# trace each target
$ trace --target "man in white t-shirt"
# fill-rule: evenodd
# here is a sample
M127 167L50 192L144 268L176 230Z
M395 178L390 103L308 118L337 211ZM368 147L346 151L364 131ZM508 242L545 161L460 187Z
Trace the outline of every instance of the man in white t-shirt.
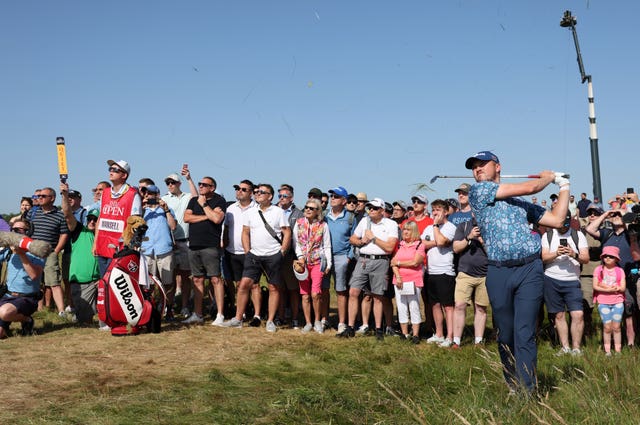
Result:
M589 263L589 250L586 236L581 232L570 228L572 214L569 210L563 226L560 230L552 229L547 231L541 238L542 249L541 253L544 266L544 300L549 314L554 316L555 327L562 347L557 355L569 354L581 355L580 345L584 327L584 318L580 280L580 265ZM569 343L569 331L565 316L565 310L568 310L571 318L571 347Z
M360 221L350 239L350 243L355 247L359 248L359 253L356 265L349 283L348 320L348 325L343 332L336 334L340 337L352 337L356 334L354 328L358 310L359 298L361 291L368 288L374 301L373 307L377 339L381 341L384 337L384 332L382 328L383 308L383 297L388 285L388 273L390 256L398 243L398 226L396 222L384 217L385 202L378 197L365 204L369 214Z
M446 348L452 346L453 330L455 280L454 257L452 245L457 227L447 220L447 213L449 209L449 204L446 200L437 199L431 203L433 223L426 228L420 237L426 242L428 271L427 283L428 299L433 315L436 331L434 335L428 339L426 343L434 343ZM445 339L444 332L444 326L446 322L447 335Z
M266 327L267 332L276 332L277 328L274 321L279 304L279 288L283 283L280 269L284 254L289 249L291 242L291 230L282 209L271 203L274 195L274 188L269 184L259 184L254 192L254 198L259 208L250 209L244 216L242 235L242 244L246 255L242 277L238 289L237 300L236 317L227 322L224 322L224 326L233 327L242 327L242 319L248 299L249 292L255 282L259 282L264 271L268 284L269 294L268 317Z
M250 210L256 208L256 204L252 199L254 184L249 180L245 179L238 184L234 186L236 197L236 202L232 204L227 208L224 226L224 237L223 235L225 249L224 262L225 266L237 288L240 283L244 269L245 253L242 243L242 235L244 219L245 214ZM251 297L254 309L254 316L249 323L250 326L257 327L261 326L261 291L259 282L255 282L251 289Z

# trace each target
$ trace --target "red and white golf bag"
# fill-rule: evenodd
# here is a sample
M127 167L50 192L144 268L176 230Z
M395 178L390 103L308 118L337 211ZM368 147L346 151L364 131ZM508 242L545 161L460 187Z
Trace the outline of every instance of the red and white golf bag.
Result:
M164 304L156 307L153 297L153 290L155 285L164 294L162 286L153 276L149 275L144 257L137 250L126 248L115 254L106 272L99 282L98 291L97 307L99 319L111 327L111 332L114 336L139 334L141 326L150 324L154 332L160 332L161 314L164 310Z

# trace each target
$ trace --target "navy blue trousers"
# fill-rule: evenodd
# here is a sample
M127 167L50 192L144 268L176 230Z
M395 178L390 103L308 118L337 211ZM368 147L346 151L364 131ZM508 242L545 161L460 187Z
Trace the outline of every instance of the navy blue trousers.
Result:
M489 265L486 282L488 292L493 313L494 325L497 329L497 338L504 375L508 385L514 389L520 386L524 387L530 392L534 390L537 385L536 370L537 360L536 329L538 312L543 298L543 288L544 282L543 267L541 259L537 259L532 262L521 266L511 267L502 267Z

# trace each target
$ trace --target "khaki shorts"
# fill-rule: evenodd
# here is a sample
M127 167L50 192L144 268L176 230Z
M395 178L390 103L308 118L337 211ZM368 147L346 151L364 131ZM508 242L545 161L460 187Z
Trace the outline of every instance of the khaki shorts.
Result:
M480 306L485 307L489 306L489 299L486 287L486 277L473 277L463 272L459 272L456 279L455 293L454 297L456 303L465 302L471 306L475 289L475 303Z
M61 270L59 262L59 257L57 253L51 252L47 258L45 263L43 276L44 278L44 285L47 287L61 286Z

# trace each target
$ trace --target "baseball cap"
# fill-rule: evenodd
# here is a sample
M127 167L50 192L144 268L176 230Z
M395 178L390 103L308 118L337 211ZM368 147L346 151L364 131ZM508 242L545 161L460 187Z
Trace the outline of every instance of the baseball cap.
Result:
M463 183L454 191L458 193L460 192L469 193L470 189L471 189L471 185L467 183Z
M75 190L69 190L68 192L68 196L71 197L80 198L81 200L82 196L81 193L79 191Z
M374 198L373 200L369 201L368 202L366 205L367 207L372 206L374 207L385 208L385 201L380 198Z
M341 186L338 186L334 188L329 190L328 193L332 193L341 197L347 198L346 197L348 196L348 192L345 188Z
M181 182L181 178L179 174L175 173L171 173L164 179L165 183L170 180L173 181L177 182Z
M465 167L468 169L472 169L472 165L475 160L488 161L493 161L498 164L500 163L498 157L490 151L480 151L472 156L468 158L465 162Z
M95 208L88 211L87 215L90 216L99 217L99 209Z
M357 200L367 202L368 200L367 194L363 192L360 192L356 194L356 196Z
M312 196L313 195L314 197L321 198L322 196L322 192L319 188L315 188L310 189L308 193L308 196Z
M603 209L596 204L594 203L590 203L585 211L594 210L600 214L604 213Z
M390 215L393 211L393 205L391 203L387 202L385 202L385 212L389 213Z
M460 205L456 198L450 198L446 200L450 205L457 209L460 209Z
M393 206L398 206L404 210L406 211L407 210L407 206L405 202L400 200L393 202Z
M417 200L422 203L427 204L428 204L428 200L427 200L426 196L425 196L421 194L416 194L418 195L414 195L411 199L412 202L414 202Z
M110 166L114 166L114 165L125 171L128 175L130 175L131 169L127 161L122 160L116 161L112 160L108 160L107 163Z
M145 187L145 188L147 192L152 193L159 194L160 192L159 188L155 185L149 185Z

